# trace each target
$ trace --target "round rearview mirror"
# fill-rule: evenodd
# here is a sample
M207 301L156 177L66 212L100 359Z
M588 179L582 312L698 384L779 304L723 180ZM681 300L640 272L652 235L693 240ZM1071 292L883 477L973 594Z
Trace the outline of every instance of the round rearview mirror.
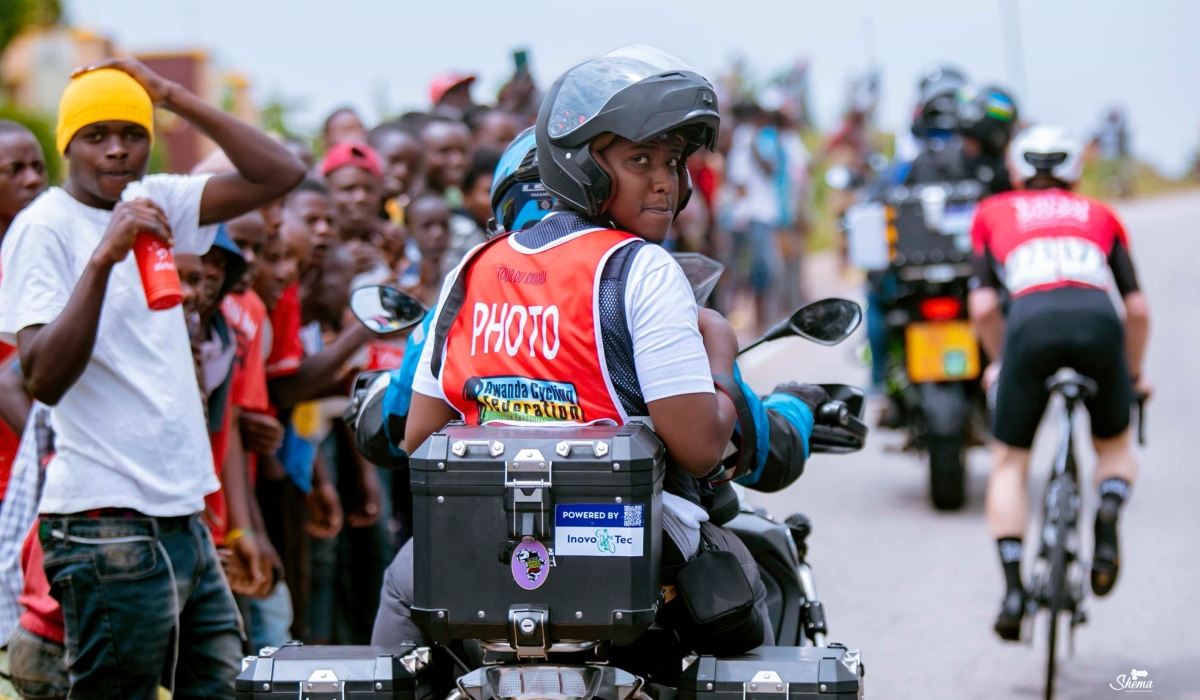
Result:
M350 306L353 313L361 323L374 333L384 335L404 330L420 322L428 311L417 299L390 286L372 285L358 288L351 295Z
M836 345L851 335L861 322L863 316L861 307L855 302L843 299L829 298L811 303L801 308L791 316L790 325L793 332L814 342L826 345Z

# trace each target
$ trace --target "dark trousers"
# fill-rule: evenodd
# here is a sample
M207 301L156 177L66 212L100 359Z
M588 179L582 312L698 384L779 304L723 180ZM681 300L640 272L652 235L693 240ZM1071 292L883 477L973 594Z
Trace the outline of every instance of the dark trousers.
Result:
M64 614L66 659L72 698L156 698L160 685L172 689L175 698L231 698L241 656L241 630L236 608L209 533L198 517L194 515L175 518L43 518L39 532L44 552L44 569L51 586L51 595L61 604ZM176 612L178 616L178 647L175 643Z

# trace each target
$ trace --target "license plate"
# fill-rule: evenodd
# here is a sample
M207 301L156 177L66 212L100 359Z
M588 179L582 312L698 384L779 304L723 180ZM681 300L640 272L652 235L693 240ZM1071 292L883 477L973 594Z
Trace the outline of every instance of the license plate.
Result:
M946 321L914 323L906 326L907 366L910 380L914 383L974 379L980 374L979 353L976 338L968 321Z

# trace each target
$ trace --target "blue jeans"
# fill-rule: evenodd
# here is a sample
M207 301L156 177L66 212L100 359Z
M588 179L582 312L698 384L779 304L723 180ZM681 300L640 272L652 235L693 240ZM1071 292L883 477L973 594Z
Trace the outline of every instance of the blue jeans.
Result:
M248 628L252 653L257 655L263 647L281 647L292 638L290 631L293 620L293 611L289 590L284 582L280 581L265 599L250 599L248 603L249 613Z
M24 700L58 700L67 697L70 686L64 661L64 645L42 637L18 625L8 641L8 658L12 684Z
M749 260L748 280L753 291L758 294L768 291L779 274L781 252L778 245L776 228L768 224L755 221L750 223L747 230L734 233L735 244L743 255L748 254Z
M72 698L156 699L160 685L173 689L174 698L234 698L233 682L239 670L242 643L238 614L207 529L196 515L174 518L127 518L43 517L38 531L44 551L44 569L51 586L51 595L61 604L64 616L66 659ZM178 649L173 645L178 608Z

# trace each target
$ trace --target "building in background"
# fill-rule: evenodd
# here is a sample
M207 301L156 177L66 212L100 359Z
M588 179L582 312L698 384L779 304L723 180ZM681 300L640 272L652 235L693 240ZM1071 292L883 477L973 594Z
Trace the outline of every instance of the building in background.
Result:
M73 69L122 54L109 39L88 30L61 26L30 28L14 39L0 57L0 103L9 103L21 109L54 118L62 91L68 83ZM137 58L164 77L179 83L202 98L253 124L258 124L258 112L250 96L250 81L243 73L218 71L207 53L201 50L135 54ZM156 151L162 156L151 161L163 172L186 173L214 149L215 145L186 122L163 110L156 110Z

